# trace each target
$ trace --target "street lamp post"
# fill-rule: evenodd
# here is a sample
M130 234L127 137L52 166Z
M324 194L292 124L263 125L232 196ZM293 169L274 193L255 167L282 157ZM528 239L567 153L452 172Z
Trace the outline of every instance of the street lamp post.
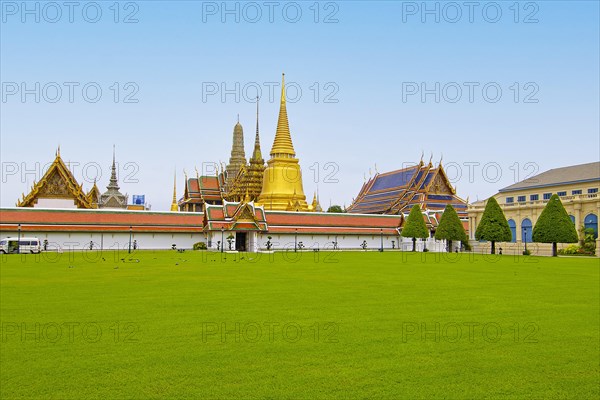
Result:
M131 249L132 235L132 226L130 226L129 233L130 233L129 238L128 253L131 253Z
M223 253L224 241L224 229L222 226L221 231L222 235L221 246L221 253Z
M294 252L297 252L297 237L298 231L299 230L295 229L295 239Z
M21 230L21 224L18 224L18 233L17 250L17 254L20 254L20 246Z
M523 228L524 242L524 251L526 254L527 250L527 228L525 227Z
M383 246L383 230L381 227L380 231L380 235L381 243L380 251L382 252L384 251Z

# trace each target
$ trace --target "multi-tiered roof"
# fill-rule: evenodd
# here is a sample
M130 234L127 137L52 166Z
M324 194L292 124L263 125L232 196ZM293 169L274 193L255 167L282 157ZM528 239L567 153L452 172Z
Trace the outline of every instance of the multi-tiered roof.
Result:
M351 213L376 214L408 214L413 205L418 204L422 210L435 213L443 211L447 204L451 204L460 216L466 218L466 212L467 202L456 195L456 191L450 182L441 163L435 166L430 162L426 164L421 160L418 164L401 169L376 175L364 183L359 193L347 211Z

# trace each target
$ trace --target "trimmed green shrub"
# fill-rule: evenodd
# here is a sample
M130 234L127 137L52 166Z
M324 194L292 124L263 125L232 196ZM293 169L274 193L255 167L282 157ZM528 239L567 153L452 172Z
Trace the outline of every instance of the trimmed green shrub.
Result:
M413 244L412 252L416 251L416 238L429 238L429 232L424 221L420 206L418 205L414 205L411 210L411 211L401 232L401 236L406 237L412 238Z
M207 248L206 243L204 242L198 242L193 245L193 250L206 250Z
M577 233L573 224L557 194L554 194L550 199L540 215L533 229L532 238L534 242L543 243L552 243L552 255L557 257L557 243L578 243L578 238Z
M512 234L510 228L502 210L494 197L490 197L487 201L483 215L475 233L476 240L483 240L491 242L491 254L495 254L495 242L509 242L512 238Z
M445 208L435 234L435 238L439 240L446 240L448 243L448 251L452 252L452 241L460 241L464 243L468 242L466 232L454 208L448 204Z

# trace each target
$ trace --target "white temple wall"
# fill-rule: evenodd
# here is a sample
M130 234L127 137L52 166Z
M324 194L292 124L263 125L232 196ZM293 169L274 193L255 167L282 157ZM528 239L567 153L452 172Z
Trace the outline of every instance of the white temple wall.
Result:
M361 245L363 241L367 242L366 251L378 250L381 246L381 235L355 235L297 234L283 234L248 232L246 246L247 250L253 252L266 250L266 243L271 235L272 250L279 251L287 249L294 249L295 243L304 245L303 250L308 251L314 249L325 250L334 248L334 241L337 241L337 248L341 250L362 250ZM88 250L93 241L93 249L112 250L119 249L127 251L129 247L129 232L110 233L84 232L37 232L28 230L21 235L39 238L42 242L46 239L49 243L49 250L57 250L66 251L70 249L81 250ZM217 242L221 240L221 232L217 231L208 234L202 233L140 233L133 232L131 237L132 249L136 243L138 250L150 250L171 249L174 243L178 249L192 249L195 243L202 242L209 244L209 250L217 251ZM394 250L412 251L412 242L410 238L402 238L396 235L383 235L383 250ZM430 252L445 252L446 242L429 238L426 242L417 240L417 251L422 251L425 244ZM235 236L235 232L225 231L223 237L225 244L224 250L228 250L227 238L231 232ZM2 237L17 237L19 233L3 231ZM455 249L460 247L460 242L456 242L452 244ZM235 238L232 243L232 249L235 249Z
M48 244L49 250L57 251L67 251L71 249L80 250L90 248L90 242L93 242L93 249L111 250L119 249L127 251L129 247L129 232L112 233L80 232L38 232L27 230L26 232L22 232L21 236L36 237L41 241L48 240ZM142 250L157 249L171 249L174 243L178 249L191 249L194 243L205 241L203 233L139 233L133 232L131 236L132 249L135 241L138 249ZM10 232L2 231L2 237L18 237L18 232Z

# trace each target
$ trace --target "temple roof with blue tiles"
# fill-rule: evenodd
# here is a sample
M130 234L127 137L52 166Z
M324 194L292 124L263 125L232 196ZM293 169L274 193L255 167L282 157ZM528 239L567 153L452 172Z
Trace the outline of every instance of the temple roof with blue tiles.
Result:
M466 218L467 202L456 195L456 191L449 180L441 163L435 166L430 162L426 164L421 159L420 163L401 169L384 173L378 173L365 182L347 212L351 213L374 214L408 214L413 205L417 204L425 211L434 212L443 211L447 204L452 204L461 218Z

